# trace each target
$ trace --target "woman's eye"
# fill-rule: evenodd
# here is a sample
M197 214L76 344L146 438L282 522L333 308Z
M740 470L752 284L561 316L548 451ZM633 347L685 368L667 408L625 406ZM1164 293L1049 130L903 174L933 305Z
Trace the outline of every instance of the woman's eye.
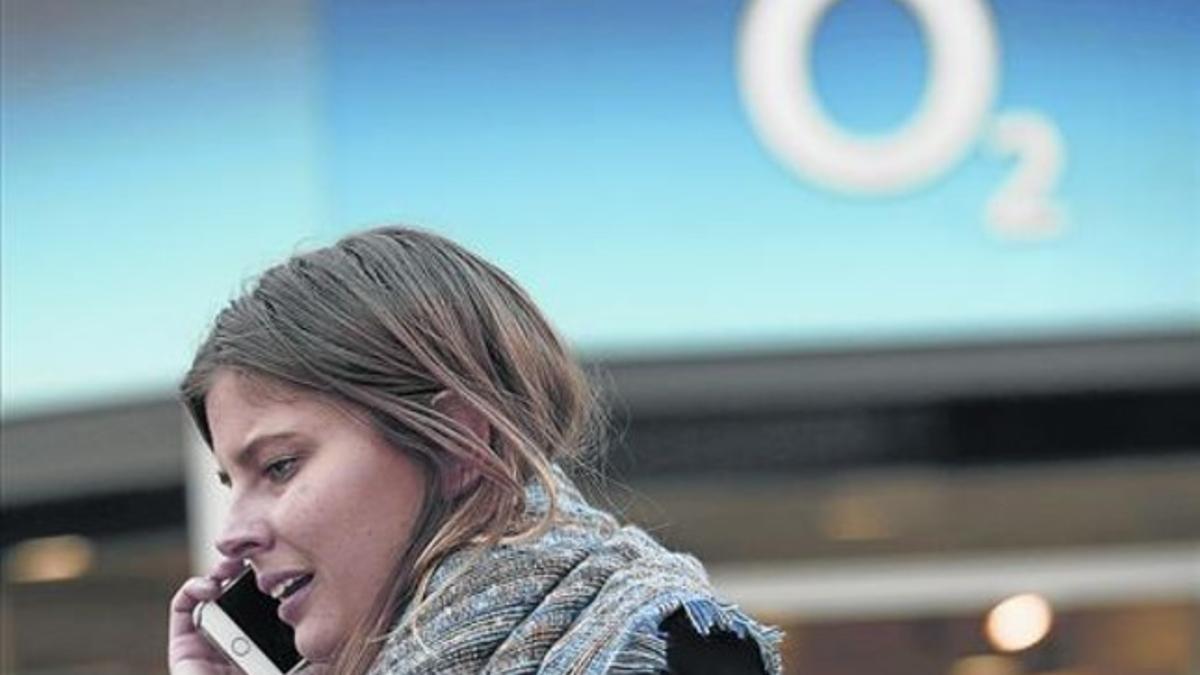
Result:
M265 466L263 473L270 481L280 483L286 481L295 471L297 464L297 458L289 457L271 461Z

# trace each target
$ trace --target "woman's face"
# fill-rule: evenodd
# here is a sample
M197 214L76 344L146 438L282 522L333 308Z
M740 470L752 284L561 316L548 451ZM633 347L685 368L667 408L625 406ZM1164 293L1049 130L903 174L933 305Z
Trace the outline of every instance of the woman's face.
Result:
M411 538L425 498L426 474L421 465L388 444L365 423L314 396L273 386L268 389L233 371L219 371L205 401L216 459L232 490L233 502L217 547L225 556L249 559L266 590L283 595L279 615L295 628L297 650L312 661L328 660L382 592L395 563Z

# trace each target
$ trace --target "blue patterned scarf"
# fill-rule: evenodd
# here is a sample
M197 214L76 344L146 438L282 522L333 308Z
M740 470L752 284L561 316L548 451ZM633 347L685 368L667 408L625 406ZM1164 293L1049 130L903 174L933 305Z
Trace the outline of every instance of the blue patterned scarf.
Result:
M588 505L564 473L555 466L559 518L542 536L526 541L452 553L435 568L419 611L408 608L385 643L370 675L503 673L509 675L529 673L589 675L666 672L667 636L659 629L663 619L682 608L700 636L719 629L755 642L768 675L780 674L779 631L759 624L732 605L717 600L700 563L692 556L669 552L638 527L620 525L611 515ZM527 514L535 517L545 513L549 506L545 491L535 485L527 489Z

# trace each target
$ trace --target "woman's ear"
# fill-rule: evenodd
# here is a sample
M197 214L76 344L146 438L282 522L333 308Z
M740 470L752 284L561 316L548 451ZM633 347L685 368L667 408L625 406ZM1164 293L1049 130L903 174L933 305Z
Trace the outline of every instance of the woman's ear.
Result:
M483 415L454 392L446 390L435 395L431 402L432 407L442 414L454 420L485 447L490 447L492 438L491 426ZM481 477L480 469L472 460L454 458L441 473L439 488L444 498L455 499L477 483Z

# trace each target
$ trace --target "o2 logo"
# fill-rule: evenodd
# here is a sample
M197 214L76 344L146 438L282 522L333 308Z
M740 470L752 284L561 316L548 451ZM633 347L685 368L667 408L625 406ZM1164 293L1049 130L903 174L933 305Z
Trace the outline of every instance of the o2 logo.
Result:
M918 20L931 59L921 106L908 124L885 137L866 137L850 134L825 115L816 98L808 64L813 40L823 14L836 0L749 0L738 40L739 77L743 96L754 129L766 147L800 176L829 188L853 194L881 196L912 190L948 172L984 134L995 153L1018 158L1014 172L997 188L984 207L985 222L999 237L1031 241L1055 235L1066 225L1065 212L1052 195L1066 158L1063 143L1053 122L1037 112L1007 112L989 118L1000 71L996 34L985 0L901 0Z

